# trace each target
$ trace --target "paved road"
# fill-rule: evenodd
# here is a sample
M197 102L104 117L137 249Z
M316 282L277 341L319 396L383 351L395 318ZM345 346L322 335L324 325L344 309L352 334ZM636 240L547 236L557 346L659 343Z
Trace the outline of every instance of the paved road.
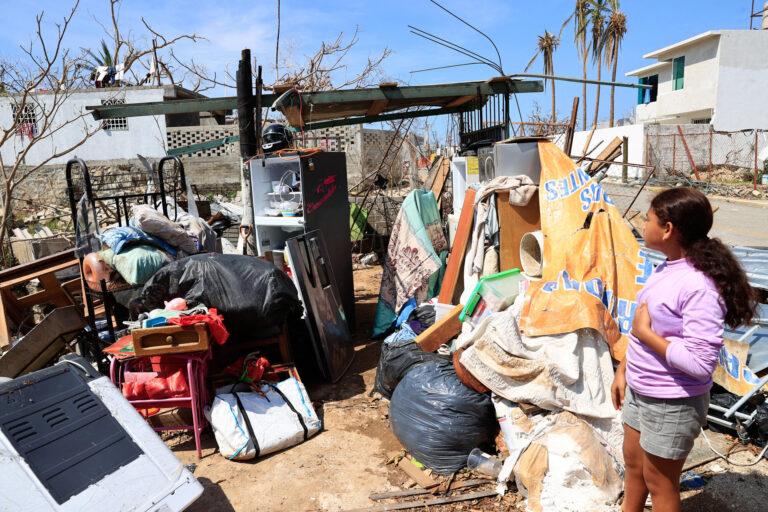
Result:
M710 201L717 210L715 214L714 223L711 235L719 237L726 243L733 245L751 246L768 248L768 202L710 197ZM603 182L603 186L622 212L626 209L640 186L625 185L607 182ZM631 209L645 213L656 190L643 190Z

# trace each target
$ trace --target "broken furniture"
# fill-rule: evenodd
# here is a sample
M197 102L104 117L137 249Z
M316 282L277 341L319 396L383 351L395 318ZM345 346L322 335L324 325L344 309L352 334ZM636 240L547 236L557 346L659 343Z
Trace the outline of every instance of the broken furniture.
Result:
M135 329L131 330L134 352L138 357L203 351L209 350L209 336L206 324L200 323L193 325L167 325L155 327Z
M303 235L289 239L285 242L290 266L293 271L293 278L305 308L305 319L310 335L317 362L322 375L333 383L341 379L351 364L354 357L354 348L339 293L332 263L321 232L313 231Z
M254 234L260 257L270 250L284 250L288 238L314 231L320 232L328 252L328 261L338 286L338 293L350 329L354 330L355 318L350 235L350 215L345 154L341 152L320 152L305 154L299 152L250 160L250 170L254 215ZM287 217L281 210L280 203L287 203L295 208Z
M182 511L202 494L203 488L109 381L92 369L89 362L77 356L68 356L55 366L37 371L0 385L0 402L12 406L0 407L0 447L7 456L0 458L0 509L24 512L99 512L103 510L168 511Z
M82 273L83 269L83 260L86 254L101 249L101 243L97 238L102 224L116 221L118 226L126 226L131 216L131 207L135 204L150 204L156 208L160 207L167 218L172 206L174 214L170 218L174 220L178 211L177 200L186 193L186 182L183 164L178 157L163 157L158 164L157 177L152 178L143 192L133 193L130 189L121 191L121 184L110 183L104 177L94 187L94 181L83 159L75 158L68 161L65 169L68 196L73 224L76 235L76 249ZM116 341L115 331L116 321L124 320L127 312L121 303L126 303L139 287L129 287L120 291L108 291L106 280L100 279L98 291L88 286L83 286L85 313L93 334L97 333L97 316L110 320L106 322L107 340L102 344L107 345ZM163 169L168 161L175 164L175 174L166 174ZM80 170L80 181L76 182L73 172L76 166ZM105 364L102 360L100 369L106 371ZM169 206L169 196L173 198L173 204ZM113 219L105 219L107 215L113 216Z
M138 410L183 408L190 409L192 414L192 424L165 426L161 425L152 427L155 431L178 430L184 430L191 431L193 435L198 459L202 458L201 434L206 425L206 421L203 411L205 406L208 402L208 394L206 380L208 364L212 353L208 350L204 352L196 352L148 357L113 358L110 367L110 379L118 389L123 389L123 385L127 382L128 374L133 372L144 373L155 373L155 377L162 373L168 374L181 370L185 378L189 393L171 398L153 398L129 400L130 404Z
M496 194L496 208L499 225L499 271L521 268L520 253L520 244L523 236L527 233L541 229L539 194L537 190L525 206L518 206L509 204L509 192L501 192Z
M0 272L0 348L9 344L14 331L27 330L33 326L32 307L50 305L57 307L76 306L76 296L81 293L80 280L76 273L78 262L73 251L67 251L24 265L20 265ZM29 293L29 285L34 281L40 284L33 284L41 290Z
M71 247L71 243L64 237L60 235L56 235L47 227L43 227L31 233L26 229L15 228L12 230L14 235L10 239L10 243L12 252L19 264L23 265L44 257L53 255L66 250Z
M80 307L72 305L55 309L28 333L14 344L0 359L0 377L14 378L27 373L38 370L49 364L58 354L67 349L69 343L78 336L86 324L82 316Z

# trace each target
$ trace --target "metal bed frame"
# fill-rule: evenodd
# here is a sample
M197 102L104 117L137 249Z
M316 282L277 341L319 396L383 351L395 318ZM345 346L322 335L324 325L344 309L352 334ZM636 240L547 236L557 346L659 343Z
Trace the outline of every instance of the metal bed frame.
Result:
M133 204L151 204L156 208L160 205L164 215L169 216L167 192L164 176L164 166L171 161L178 171L178 188L174 187L172 191L186 196L186 181L184 167L178 156L167 156L158 161L156 191L140 193L127 193L101 196L94 194L90 173L86 163L81 159L76 157L68 161L65 170L68 196L73 226L77 234L78 224L78 202L73 177L73 169L77 166L82 174L84 194L88 211L84 212L86 217L92 215L97 231L99 225L98 210L95 202L114 203L118 226L127 225L131 215L130 208ZM96 302L100 299L104 307L104 315L111 343L116 342L115 329L111 320L118 304L113 293L107 289L106 281L102 279L99 284L101 290L95 291L83 283L83 300L90 333L81 337L78 344L82 355L95 362L102 373L109 371L109 363L101 351L102 345L98 337L96 313ZM82 276L83 255L82 247L76 247ZM177 195L173 202L173 221L178 213Z

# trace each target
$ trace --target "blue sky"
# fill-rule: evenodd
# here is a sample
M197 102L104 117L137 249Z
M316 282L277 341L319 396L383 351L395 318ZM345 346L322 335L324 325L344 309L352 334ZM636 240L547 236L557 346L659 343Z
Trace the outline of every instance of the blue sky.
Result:
M323 2L304 0L282 0L281 56L298 62L318 47L319 41L333 39L341 31L349 33L359 26L359 43L348 57L349 74L359 69L368 57L387 47L393 52L383 65L387 78L411 84L418 84L487 79L494 74L490 68L475 66L426 73L410 74L416 69L466 62L464 57L410 34L407 25L411 24L437 34L489 57L494 54L488 42L426 0L327 0ZM193 32L206 37L208 41L180 46L177 54L193 58L213 70L235 69L240 50L247 46L264 66L267 81L273 76L276 0L227 1L163 0L125 0L121 13L122 25L140 39L147 35L139 19L143 16L163 34ZM628 18L628 32L620 55L618 76L624 81L623 72L651 63L641 58L643 54L709 29L748 29L750 0L623 0L620 5ZM521 72L535 51L536 37L546 30L557 32L573 5L573 0L506 1L502 0L443 0L444 4L488 33L499 46L506 73ZM6 23L0 33L0 57L19 59L18 46L33 37L35 12L45 11L49 23L59 19L71 4L66 0L0 0ZM96 47L103 36L103 31L95 19L108 23L108 0L83 0L67 44L72 48ZM572 43L573 31L571 25L564 30L562 43L555 55L555 71L559 75L576 76L581 74L581 65ZM558 111L565 116L574 95L580 95L581 85L560 83L557 87ZM617 118L629 114L635 102L636 92L629 89L616 89ZM535 100L548 112L550 99L547 93L520 95L524 116ZM607 94L601 97L601 118L608 116ZM222 95L232 93L221 89L207 94ZM531 72L541 72L541 63L537 61Z

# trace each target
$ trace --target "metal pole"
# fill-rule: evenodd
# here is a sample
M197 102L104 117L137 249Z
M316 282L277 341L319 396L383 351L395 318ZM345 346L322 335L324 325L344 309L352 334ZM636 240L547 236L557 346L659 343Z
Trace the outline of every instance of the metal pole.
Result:
M728 418L731 416L748 401L751 397L765 386L768 382L768 375L766 375L760 379L760 380L750 392L746 394L742 397L729 409L724 413L724 417Z
M624 136L622 140L622 182L627 184L628 180L628 137Z
M253 84L250 49L243 49L241 55L241 59L239 63L236 76L237 88L237 100L238 120L240 139L240 147L241 157L246 161L257 154L256 139L254 124L253 91Z
M754 131L754 167L753 186L753 190L757 189L758 162L758 133L756 129Z
M672 173L674 174L676 171L675 167L676 163L676 134L672 134L673 140L672 162Z

